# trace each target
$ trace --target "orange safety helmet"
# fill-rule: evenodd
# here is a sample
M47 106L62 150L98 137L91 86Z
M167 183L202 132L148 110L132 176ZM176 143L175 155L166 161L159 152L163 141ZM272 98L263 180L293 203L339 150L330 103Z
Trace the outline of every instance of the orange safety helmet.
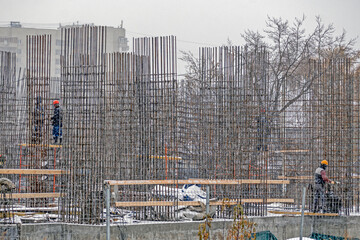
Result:
M58 100L54 100L53 103L53 105L58 104L59 104L59 101Z
M320 162L322 163L320 164L324 165L328 165L328 161L326 160L324 160Z

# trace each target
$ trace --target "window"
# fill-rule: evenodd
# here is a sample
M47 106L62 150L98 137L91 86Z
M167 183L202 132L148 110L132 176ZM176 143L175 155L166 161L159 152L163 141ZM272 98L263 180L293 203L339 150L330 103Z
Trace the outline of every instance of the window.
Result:
M18 43L18 39L15 37L0 37L0 42L4 42L5 44L10 43Z

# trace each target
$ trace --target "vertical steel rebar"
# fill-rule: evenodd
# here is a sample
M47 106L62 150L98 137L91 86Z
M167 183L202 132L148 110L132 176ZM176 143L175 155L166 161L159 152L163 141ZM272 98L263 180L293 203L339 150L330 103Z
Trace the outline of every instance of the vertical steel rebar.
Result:
M303 232L304 222L304 218L305 204L306 190L305 186L303 189L302 202L301 218L300 231L300 240L302 240Z

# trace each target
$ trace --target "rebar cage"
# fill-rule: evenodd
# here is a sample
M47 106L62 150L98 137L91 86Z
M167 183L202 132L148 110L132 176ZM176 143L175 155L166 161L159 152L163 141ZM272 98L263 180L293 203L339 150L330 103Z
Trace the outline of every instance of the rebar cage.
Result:
M306 209L313 210L313 175L321 160L325 159L329 162L328 177L342 184L332 186L327 193L339 205L335 212L348 215L360 210L359 173L359 77L353 74L351 59L310 59L302 64L296 80L279 84L270 71L270 57L266 47L255 49L237 46L210 48L200 48L196 71L180 78L177 72L177 49L175 36L134 39L132 53L107 53L106 48L106 27L83 26L62 28L61 79L52 79L50 71L51 47L50 36L27 36L27 68L24 77L16 76L14 54L1 51L0 74L0 154L7 158L2 162L3 172L16 186L11 195L2 195L2 212L9 212L15 203L30 208L56 211L61 221L97 224L104 222L104 180L124 181L113 186L113 206L131 213L136 220L179 220L184 187L188 183L201 183L201 189L210 184L210 194L217 217L230 217L231 207L226 210L222 207L242 203L246 215L263 216L273 209L295 209L300 207L302 187L307 187ZM53 143L53 127L51 121L54 109L52 100L59 100L62 113L62 143ZM60 82L60 88L52 89L52 81ZM310 84L302 93L300 84Z

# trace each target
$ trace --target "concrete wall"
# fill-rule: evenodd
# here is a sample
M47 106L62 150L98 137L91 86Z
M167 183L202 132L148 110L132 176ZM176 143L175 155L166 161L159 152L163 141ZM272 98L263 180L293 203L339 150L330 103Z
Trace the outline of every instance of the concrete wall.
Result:
M313 232L315 232L329 235L345 237L347 233L347 238L359 238L360 240L360 216L351 216L349 217L324 218L313 218L312 227Z
M97 239L106 240L106 227L104 226L66 224L62 223L50 223L48 224L36 224L0 225L0 239L49 240L61 239L68 240L84 240ZM200 239L197 237L200 222L177 222L173 223L155 223L111 226L111 239L122 240L127 239L131 240L150 239L164 240L173 239L185 240ZM357 217L338 217L334 218L305 217L304 236L308 236L313 232L344 237L347 232L349 238L360 237L360 216ZM257 223L257 231L262 231L269 230L280 240L284 240L288 238L298 237L300 229L300 217L257 217L250 219ZM226 239L227 229L231 226L232 220L225 221L213 221L211 227L211 239Z
M20 235L19 228L20 230L20 225L14 224L0 224L0 239L3 240L7 239L12 240L19 239Z

